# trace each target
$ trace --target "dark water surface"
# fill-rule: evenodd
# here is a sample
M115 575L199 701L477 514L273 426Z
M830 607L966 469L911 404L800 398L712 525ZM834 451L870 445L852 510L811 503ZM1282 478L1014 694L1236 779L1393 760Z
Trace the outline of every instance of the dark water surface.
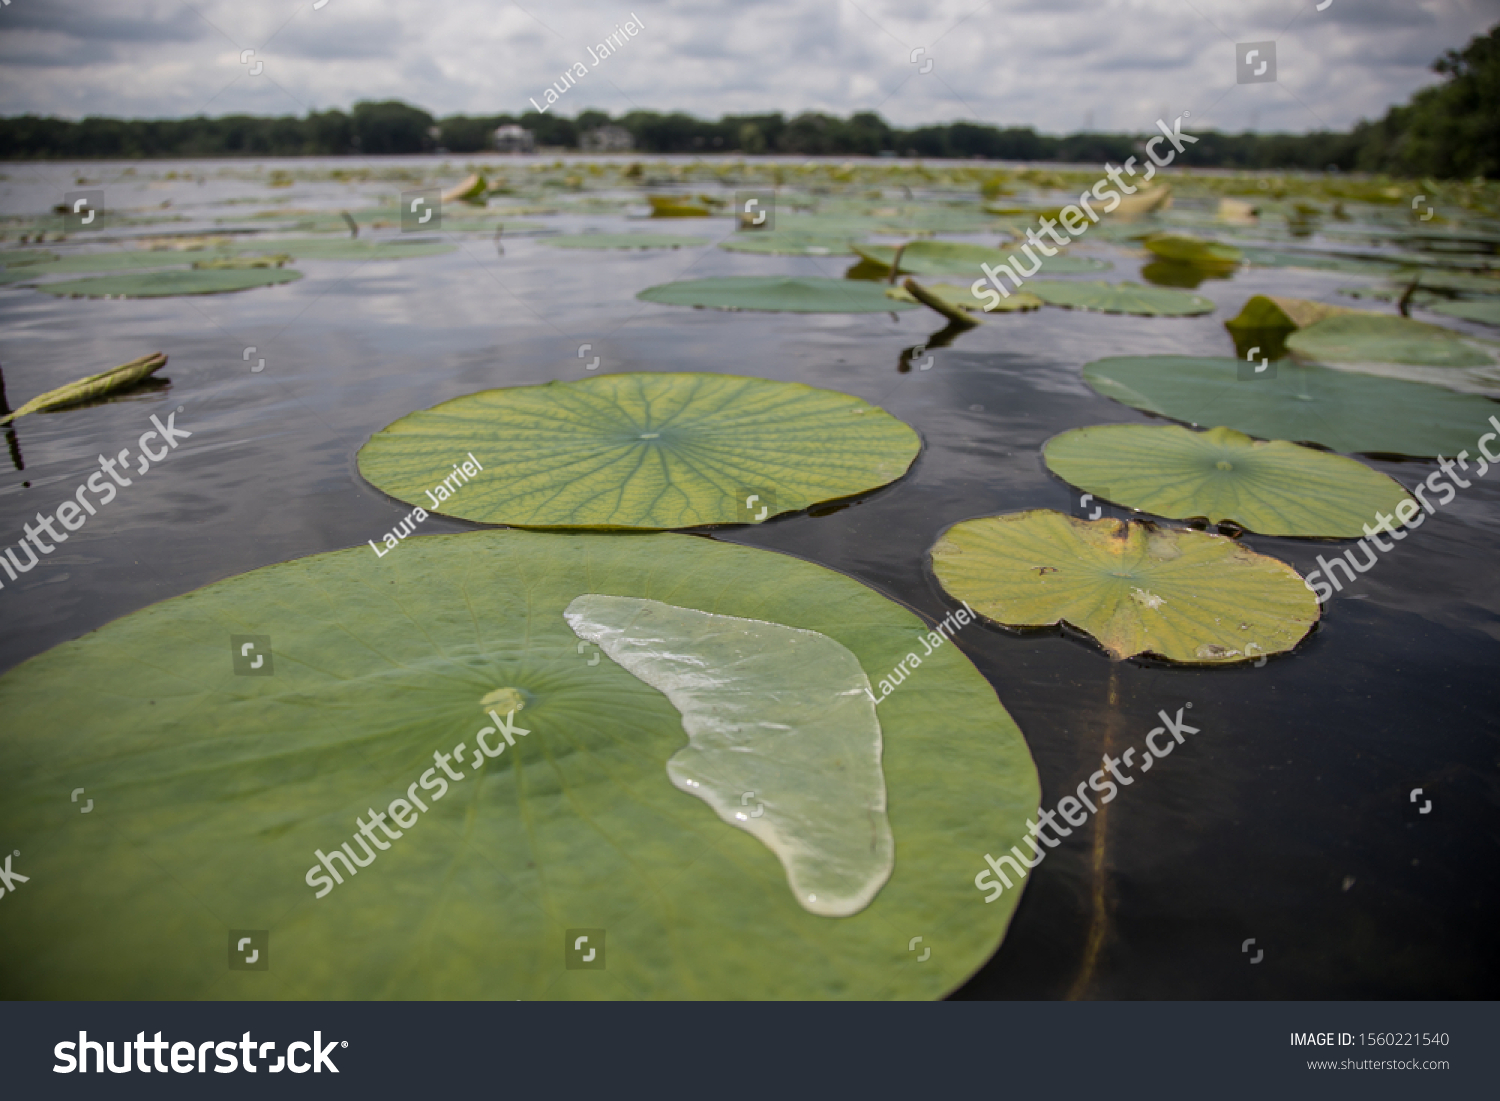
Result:
M376 541L408 510L359 478L354 454L371 434L407 412L484 388L588 377L576 350L585 341L607 350L602 371L710 371L808 383L861 396L917 428L925 448L906 479L845 506L712 533L711 537L791 553L847 573L936 621L951 607L925 563L941 529L969 517L1041 507L1080 513L1078 496L1044 469L1040 444L1069 427L1150 419L1092 393L1079 378L1083 363L1111 354L1235 355L1222 323L1256 292L1336 301L1335 288L1370 280L1334 273L1254 269L1196 288L1220 307L1203 318L1130 318L1052 310L992 319L934 354L930 369L898 370L902 351L942 327L935 314L816 316L688 310L635 301L637 290L676 279L729 274L842 274L851 260L748 256L711 249L635 253L552 250L536 238L505 239L503 257L488 236L469 235L456 254L391 263L297 262L303 281L234 295L150 300L55 299L24 288L0 287L0 356L10 403L157 349L169 354L169 388L88 409L23 418L15 432L26 469L0 475L0 537L10 546L38 510L52 512L97 466L173 410L193 438L134 482L34 570L0 591L0 671L149 604L270 563ZM1004 946L956 995L968 998L1451 998L1495 995L1500 836L1500 599L1494 542L1500 531L1500 473L1465 491L1324 608L1323 623L1296 652L1255 666L1196 670L1110 660L1089 642L1050 631L1023 635L975 624L956 636L1021 727L1040 771L1045 807L1086 779L1106 749L1117 756L1178 708L1201 731L1064 842L1032 875ZM724 237L725 219L638 223L616 215L541 218L561 231L634 229ZM1246 543L1303 571L1348 544L1247 536ZM1121 249L1083 245L1116 266L1096 279L1138 278L1140 260ZM1410 488L1437 464L1369 461ZM1436 812L1417 817L1407 797L1421 786ZM471 527L433 516L424 535Z

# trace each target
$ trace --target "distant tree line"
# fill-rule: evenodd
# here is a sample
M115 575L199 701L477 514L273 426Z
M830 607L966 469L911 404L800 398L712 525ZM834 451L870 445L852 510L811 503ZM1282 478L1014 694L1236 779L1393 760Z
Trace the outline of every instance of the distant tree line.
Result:
M900 130L870 111L841 119L821 113L729 115L712 122L686 114L633 111L617 117L589 109L572 119L551 113L434 118L429 113L397 101L355 103L351 111L310 112L305 118L237 116L175 120L62 119L25 116L0 120L0 158L12 160L190 158L249 156L467 154L489 150L496 127L515 123L533 132L538 147L578 149L582 134L609 124L629 131L637 151L647 154L913 155L922 157L1099 163L1139 155L1139 134L1079 133L1059 137L1040 134L1030 127L1002 128L967 121ZM1500 25L1459 51L1450 50L1432 66L1446 81L1417 92L1408 105L1391 108L1381 121L1361 121L1349 133L1274 134L1201 132L1176 163L1194 167L1366 171L1441 177L1500 176L1500 29Z

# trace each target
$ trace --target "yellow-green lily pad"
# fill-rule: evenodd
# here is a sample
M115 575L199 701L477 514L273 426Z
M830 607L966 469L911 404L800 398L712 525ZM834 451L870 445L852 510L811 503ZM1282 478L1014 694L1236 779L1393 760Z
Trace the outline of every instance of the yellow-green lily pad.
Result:
M920 439L911 427L857 397L805 385L728 375L689 373L620 373L580 380L481 391L410 414L376 433L358 453L359 473L389 495L432 511L478 522L519 526L665 529L728 523L759 523L775 515L878 488L904 475L920 449Z
M1243 252L1234 246L1181 234L1163 233L1150 235L1143 242L1144 247L1155 255L1165 259L1196 264L1204 267L1223 266L1233 266L1243 261Z
M1293 568L1224 536L1163 528L1148 522L1107 519L1085 521L1047 509L963 521L946 530L930 551L933 569L944 590L988 619L1016 629L1068 625L1089 634L1115 659L1147 654L1182 663L1231 664L1291 650L1320 617L1316 597Z
M1356 461L1284 441L1260 441L1225 426L1198 433L1177 425L1101 425L1070 430L1049 440L1043 448L1048 469L1073 486L1119 505L1173 519L1205 518L1211 523L1232 522L1249 531L1276 536L1358 538L1366 534L1363 525L1375 523L1378 512L1394 513L1398 504L1411 498L1398 482Z

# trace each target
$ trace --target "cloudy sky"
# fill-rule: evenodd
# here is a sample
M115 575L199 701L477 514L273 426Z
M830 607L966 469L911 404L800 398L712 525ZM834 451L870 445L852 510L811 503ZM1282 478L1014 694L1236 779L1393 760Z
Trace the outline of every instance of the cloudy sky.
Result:
M1500 21L1500 0L1325 0L1225 0L785 0L401 0L13 0L0 9L0 113L164 117L233 113L284 114L348 106L360 98L399 98L439 114L521 112L575 61L590 69L553 109L571 116L583 108L681 110L711 118L724 113L815 110L841 115L872 109L898 125L969 119L1059 133L1083 129L1144 130L1159 116L1190 112L1193 127L1305 131L1376 117L1434 78L1432 58ZM1236 43L1275 42L1276 82L1237 84ZM633 13L645 28L595 68L587 50Z

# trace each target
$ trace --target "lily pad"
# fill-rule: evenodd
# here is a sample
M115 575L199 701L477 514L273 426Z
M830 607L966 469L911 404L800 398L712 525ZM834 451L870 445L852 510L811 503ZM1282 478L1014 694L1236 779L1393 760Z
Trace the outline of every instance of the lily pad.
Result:
M846 256L854 253L849 239L845 237L819 236L777 232L746 232L738 233L719 243L719 248L733 252L772 255L827 256Z
M1324 364L1344 364L1385 363L1417 366L1458 368L1490 366L1498 362L1495 352L1451 330L1406 318L1374 314L1331 316L1300 330L1286 339L1287 349L1299 359Z
M1044 304L1040 298L1025 291L1011 293L1008 298L1003 298L990 310L986 310L987 299L976 298L971 292L971 288L942 283L924 284L925 290L953 307L969 311L998 313L1009 312L1022 312L1038 309ZM907 302L917 301L913 295L900 285L887 288L886 293L888 297Z
M302 272L284 268L262 268L258 269L193 269L124 274L41 284L34 289L53 296L142 298L226 293L291 282L302 278Z
M670 217L710 217L712 212L707 206L683 200L677 197L647 196L652 209L651 217L659 218Z
M32 264L48 262L58 259L57 254L46 249L30 249L0 250L0 264L9 267L15 267Z
M233 255L229 253L192 253L164 250L137 250L133 249L70 254L51 261L30 264L14 270L16 274L31 278L56 274L99 273L160 270L190 265L194 260L215 255Z
M707 238L675 236L656 234L575 234L549 237L543 242L552 247L571 249L672 249L698 247L709 243Z
M1493 326L1500 326L1500 299L1493 298L1462 300L1438 303L1429 306L1434 312L1460 319L1474 321Z
M1154 254L1165 259L1191 263L1202 266L1235 266L1243 260L1243 252L1234 246L1181 234L1164 233L1152 235L1144 240L1144 247Z
M1284 441L1259 441L1225 426L1198 433L1179 426L1103 425L1071 430L1049 440L1043 450L1048 469L1072 485L1116 504L1172 519L1205 518L1213 524L1229 521L1256 533L1275 536L1360 538L1379 512L1391 513L1409 495L1396 481L1353 460Z
M1040 627L1066 624L1088 633L1115 659L1148 654L1183 663L1227 664L1291 650L1319 618L1317 599L1298 574L1286 563L1258 554L1233 539L1201 532L1172 530L1137 521L1079 519L1046 509L964 521L949 528L930 551L933 568L945 591L986 618L1010 627Z
M622 373L581 380L483 391L410 414L375 434L358 453L360 474L386 493L435 512L486 523L539 527L670 528L764 520L778 514L874 489L902 477L920 450L920 439L909 426L857 397L804 385L727 375L688 373ZM442 484L472 453L480 469L456 488Z
M286 254L298 259L341 261L361 261L396 260L427 257L452 253L458 247L448 242L428 238L411 241L368 241L349 238L281 238L257 242L256 251Z
M1025 284L1026 288L1049 305L1072 309L1141 316L1188 316L1209 313L1216 308L1214 303L1205 297L1176 290L1130 283L1036 281Z
M1018 257L1018 252L962 243L926 241L919 240L906 244L901 252L900 271L918 274L971 273L977 277L982 275L980 264L995 266L1007 264ZM1108 262L1059 252L1055 257L1038 257L1042 262L1041 272L1058 275L1107 270L1111 266ZM896 247L880 245L856 245L853 250L872 263L878 263L888 270L896 255ZM1020 259L1021 270L1030 270L1034 265L1023 254Z
M1239 314L1224 323L1232 333L1237 329L1295 329L1305 327L1331 316L1361 314L1372 316L1384 316L1311 300L1287 297L1256 295L1248 299Z
M1243 359L1160 355L1107 357L1084 366L1083 379L1100 394L1141 410L1192 424L1225 425L1260 438L1315 442L1338 452L1388 453L1417 457L1448 456L1471 446L1496 408L1488 399L1421 384L1282 361L1270 377L1242 378Z
M23 890L6 899L7 994L24 999L876 999L942 997L983 964L1001 942L1020 890L984 905L972 883L983 853L1021 836L1041 797L1036 772L1022 737L987 682L953 644L938 645L878 708L895 870L867 908L846 919L817 916L796 904L775 854L670 782L667 763L690 744L670 699L578 639L563 612L587 593L636 598L819 633L851 652L867 677L883 676L928 635L914 614L849 577L789 556L682 535L588 536L499 531L412 538L380 561L362 547L276 564L147 608L34 658L0 678L8 735L0 741L0 823L20 874L67 890ZM224 969L227 931L269 929L273 976ZM273 675L230 676L242 633ZM577 934L594 935L603 970L568 968ZM56 809L79 785L95 803L89 816ZM918 967L907 945L920 932L933 953ZM356 831L362 821L382 846L371 850ZM98 715L109 714L109 738L98 738ZM110 936L97 937L99 914L109 914ZM341 844L366 863L354 872Z
M706 278L658 285L639 292L636 298L662 304L736 310L812 313L866 313L919 308L912 304L887 299L881 286L862 281L817 277L766 276L732 276Z

